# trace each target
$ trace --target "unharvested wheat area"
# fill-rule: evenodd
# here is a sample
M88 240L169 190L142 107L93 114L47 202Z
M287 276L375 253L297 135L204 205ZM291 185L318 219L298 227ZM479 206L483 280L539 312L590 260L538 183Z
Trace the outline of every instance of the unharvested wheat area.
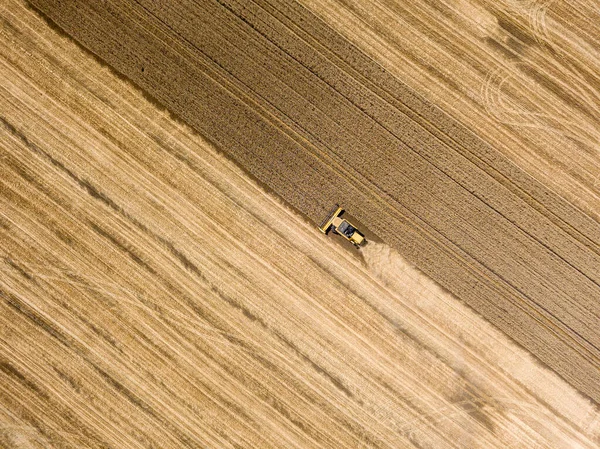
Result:
M483 1L405 2L399 1L67 2L6 0L0 11L0 448L599 448L600 440L598 329L599 312L598 148L599 59L594 2ZM333 201L341 201L371 240L359 250L317 230L316 223Z

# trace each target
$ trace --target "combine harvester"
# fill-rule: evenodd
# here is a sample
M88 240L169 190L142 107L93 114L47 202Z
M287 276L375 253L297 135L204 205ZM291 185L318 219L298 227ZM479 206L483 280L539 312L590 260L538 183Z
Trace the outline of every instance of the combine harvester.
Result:
M318 228L322 233L327 234L331 228L333 229L333 233L340 235L358 248L366 242L364 235L357 230L352 224L340 216L345 212L337 203Z

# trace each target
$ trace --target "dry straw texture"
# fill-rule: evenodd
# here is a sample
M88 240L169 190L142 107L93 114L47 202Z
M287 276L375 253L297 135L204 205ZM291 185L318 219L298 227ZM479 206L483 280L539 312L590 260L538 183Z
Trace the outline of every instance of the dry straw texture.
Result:
M140 91L101 64L18 0L8 0L0 15L0 111L0 446L8 448L297 448L600 448L600 416L596 406L491 324L415 268L386 244L372 243L356 254L338 245L276 199L196 133L147 100Z

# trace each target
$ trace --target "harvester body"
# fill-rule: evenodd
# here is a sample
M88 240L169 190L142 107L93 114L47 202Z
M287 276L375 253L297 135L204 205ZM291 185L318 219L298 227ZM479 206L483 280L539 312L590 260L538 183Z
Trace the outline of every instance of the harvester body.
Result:
M319 228L322 233L327 234L331 229L333 233L340 235L351 243L357 248L366 242L363 234L353 225L347 220L341 217L344 211L337 203L319 227Z

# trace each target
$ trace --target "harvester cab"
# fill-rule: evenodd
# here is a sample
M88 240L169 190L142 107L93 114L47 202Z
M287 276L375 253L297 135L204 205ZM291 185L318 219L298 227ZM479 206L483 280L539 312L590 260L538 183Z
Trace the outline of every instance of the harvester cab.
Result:
M357 230L355 226L341 216L344 212L343 208L336 204L321 224L320 223L319 230L326 235L331 229L334 234L340 235L351 243L357 248L366 243L366 241L363 234Z

